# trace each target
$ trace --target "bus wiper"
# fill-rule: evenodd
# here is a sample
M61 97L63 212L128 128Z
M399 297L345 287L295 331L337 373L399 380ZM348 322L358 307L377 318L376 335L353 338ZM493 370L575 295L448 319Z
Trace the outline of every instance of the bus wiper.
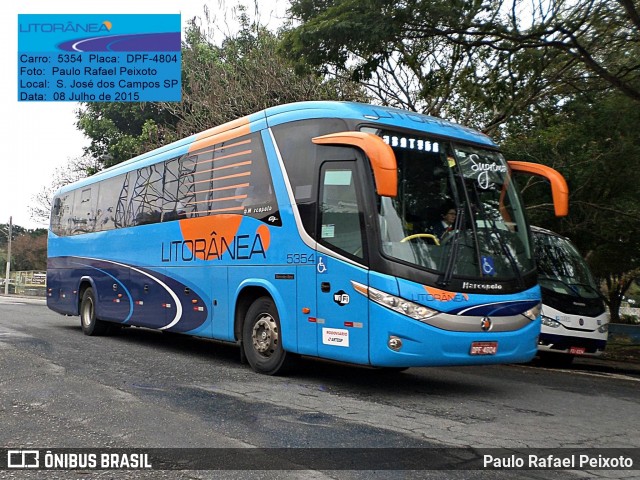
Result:
M605 299L606 297L598 290L592 286L588 284L580 283L570 283L572 284L567 284L571 289L571 290L575 292L577 296L582 297L574 286L586 288L588 290L589 290L595 294L599 297Z
M465 209L458 205L457 209L455 224L454 222L452 237L449 244L451 250L447 260L447 264L443 278L437 283L442 286L446 286L450 283L457 260L459 248L461 231L464 221Z
M484 204L480 203L478 209L485 225L489 225L491 229L491 234L490 239L495 238L499 245L500 249L508 259L510 265L516 276L517 283L519 288L524 288L524 281L522 275L515 259L509 248L506 244L499 228L497 227L495 219L484 212ZM476 190L476 197L479 198L479 196Z

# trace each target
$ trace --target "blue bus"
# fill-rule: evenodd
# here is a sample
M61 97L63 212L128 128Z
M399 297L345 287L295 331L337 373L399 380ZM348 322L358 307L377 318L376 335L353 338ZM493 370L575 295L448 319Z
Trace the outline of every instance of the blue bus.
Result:
M440 119L402 110L349 102L303 102L270 108L159 148L60 189L53 200L48 245L47 302L52 311L78 316L85 335L103 335L118 326L146 327L240 344L241 355L258 373L275 374L301 355L398 370L416 366L527 362L535 355L540 327L540 297L530 231L512 172L521 171L549 178L557 215L567 215L567 185L554 169L523 162L506 162L496 146L486 135ZM453 210L455 219L441 232L436 227L443 209Z

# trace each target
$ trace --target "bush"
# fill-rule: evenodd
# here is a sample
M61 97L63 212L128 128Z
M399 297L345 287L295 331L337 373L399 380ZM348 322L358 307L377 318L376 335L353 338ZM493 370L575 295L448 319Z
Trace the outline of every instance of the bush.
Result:
M623 324L638 325L640 324L640 319L639 317L635 315L625 314L621 314L619 323Z

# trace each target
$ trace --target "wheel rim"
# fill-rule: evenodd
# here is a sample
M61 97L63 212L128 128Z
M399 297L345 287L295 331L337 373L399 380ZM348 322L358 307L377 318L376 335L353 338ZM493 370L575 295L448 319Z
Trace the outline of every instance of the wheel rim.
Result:
M260 315L253 327L252 334L252 342L254 350L263 357L270 357L275 351L278 345L279 340L277 326L275 319L270 315L265 313Z
M84 303L83 308L83 312L82 319L83 323L86 327L90 326L93 316L93 309L94 307L93 302L93 298L87 297Z

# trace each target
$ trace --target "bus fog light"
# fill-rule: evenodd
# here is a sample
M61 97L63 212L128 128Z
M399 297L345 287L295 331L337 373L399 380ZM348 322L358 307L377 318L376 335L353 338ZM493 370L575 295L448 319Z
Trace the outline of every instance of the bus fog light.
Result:
M391 350L395 351L399 351L402 347L402 341L399 337L395 336L390 336L388 340L388 346Z

